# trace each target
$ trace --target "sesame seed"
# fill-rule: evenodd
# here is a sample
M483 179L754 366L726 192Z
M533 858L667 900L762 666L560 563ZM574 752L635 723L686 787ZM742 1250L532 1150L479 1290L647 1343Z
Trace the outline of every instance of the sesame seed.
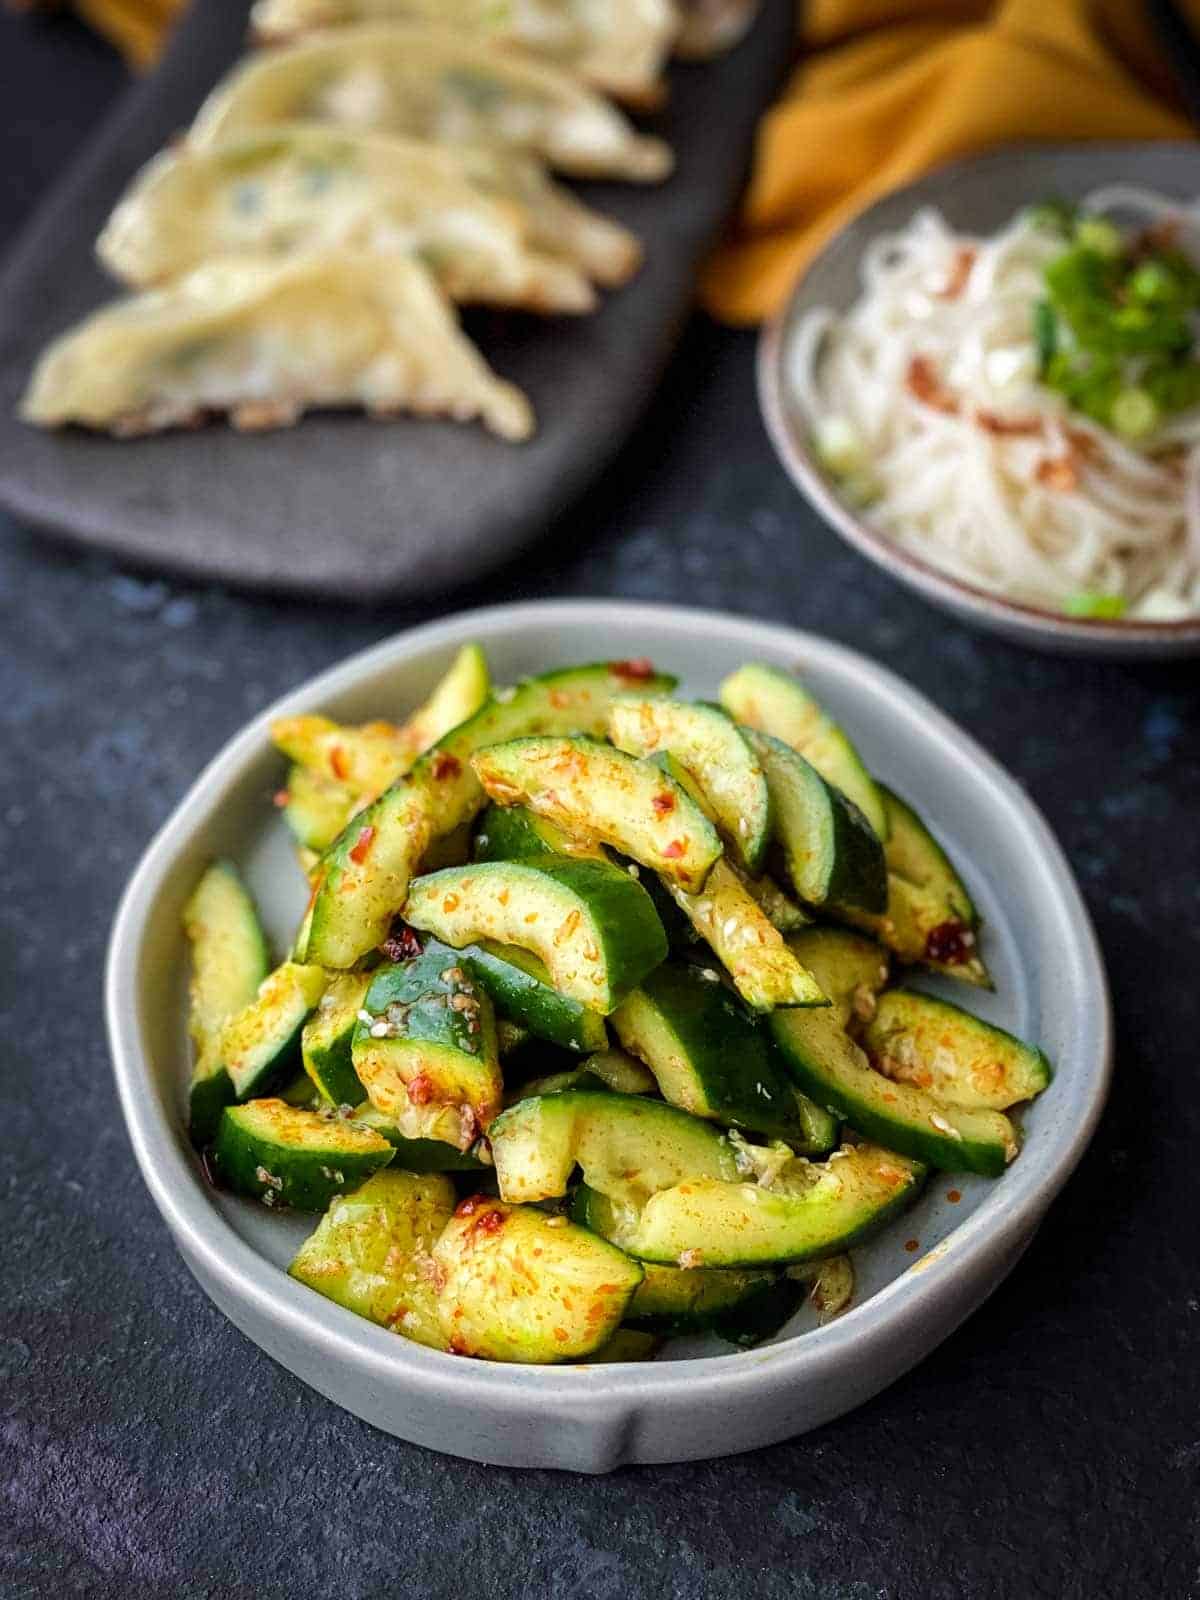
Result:
M709 968L700 968L700 976L708 981L715 983L721 981L718 972Z
M494 690L493 697L498 703L505 704L509 703L514 697L517 691L516 686L503 686Z
M632 878L639 878L640 874L638 865L634 862L629 862L627 866L627 871Z
M391 1025L385 1020L382 1019L373 1023L370 1028L370 1036L373 1038L384 1038L388 1036L391 1030Z
M963 1134L948 1121L937 1113L930 1113L929 1120L931 1124L936 1130L957 1141L962 1141Z
M370 1027L375 1021L374 1015L365 1009L360 1009L357 1013L357 1021L361 1023L366 1027Z

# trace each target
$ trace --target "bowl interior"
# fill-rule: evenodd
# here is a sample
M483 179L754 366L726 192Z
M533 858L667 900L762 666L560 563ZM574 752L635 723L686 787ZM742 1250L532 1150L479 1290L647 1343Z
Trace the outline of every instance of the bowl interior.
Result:
M278 1216L208 1188L183 1131L189 1055L185 1026L187 953L180 926L180 911L206 860L228 854L244 868L277 949L284 949L303 907L306 892L285 826L270 801L284 770L266 735L270 715L313 709L349 721L401 716L426 694L463 638L481 638L498 681L508 681L554 664L652 653L658 666L676 672L687 695L713 697L722 676L749 658L799 671L848 730L874 772L917 806L955 858L986 920L982 949L997 981L995 994L923 977L917 982L1044 1046L1057 1068L1056 1080L1022 1119L1027 1142L1019 1161L1000 1182L937 1173L917 1207L856 1254L856 1308L922 1262L981 1207L1041 1186L1084 1124L1089 1126L1103 1096L1105 997L1087 927L1048 832L1011 781L929 704L859 656L800 635L731 618L648 607L582 603L566 606L502 608L424 630L370 652L299 691L251 725L207 770L151 852L148 910L138 932L135 956L137 1025L143 1066L133 1092L149 1096L174 1148L169 1182L190 1188L189 1200L217 1213L261 1261L268 1281L284 1267L315 1219ZM725 1352L715 1340L677 1341L663 1352L666 1359ZM779 1336L782 1340L813 1326L807 1308ZM324 1309L366 1328L337 1307Z
M865 555L896 577L964 617L1026 640L1105 653L1187 653L1200 648L1200 618L1161 623L1067 618L1058 613L1012 601L950 575L878 531L841 497L809 453L805 420L793 400L787 374L792 331L808 311L822 306L844 313L860 295L860 261L867 245L880 235L901 230L922 207L938 208L955 229L984 235L1000 229L1025 205L1047 198L1080 199L1101 185L1129 182L1181 199L1194 199L1198 186L1194 144L1164 143L1017 146L941 168L875 202L837 233L803 272L780 314L764 329L759 364L760 397L773 440L790 475L823 516Z

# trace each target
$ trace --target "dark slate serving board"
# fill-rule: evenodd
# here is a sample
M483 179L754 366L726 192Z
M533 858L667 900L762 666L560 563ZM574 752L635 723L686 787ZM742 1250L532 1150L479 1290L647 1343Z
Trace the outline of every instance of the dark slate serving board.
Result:
M188 122L207 90L243 47L245 0L197 0L158 71L130 93L84 157L44 203L0 278L0 502L30 524L145 564L248 586L359 598L419 594L479 575L533 539L603 470L634 426L658 379L688 310L699 260L733 205L747 168L755 124L789 60L792 22L787 0L771 0L745 42L729 56L702 66L672 66L670 102L651 124L676 147L677 171L664 186L588 185L584 196L638 232L648 247L642 271L590 318L540 321L522 316L472 312L467 323L498 372L525 387L538 413L539 434L523 447L498 442L478 427L406 419L382 424L354 415L317 415L277 434L240 435L223 426L122 442L73 430L49 435L19 423L13 411L37 354L50 338L115 292L91 256L93 240L131 173Z

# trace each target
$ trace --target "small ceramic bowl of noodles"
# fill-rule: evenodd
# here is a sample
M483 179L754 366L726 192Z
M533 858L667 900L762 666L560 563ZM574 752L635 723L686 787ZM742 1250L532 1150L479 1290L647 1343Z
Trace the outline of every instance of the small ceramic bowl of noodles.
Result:
M1101 656L1200 654L1200 205L1192 145L1027 146L947 167L875 204L834 237L804 273L782 313L763 332L759 360L760 396L771 437L795 482L850 543L894 576L961 617L1028 644Z

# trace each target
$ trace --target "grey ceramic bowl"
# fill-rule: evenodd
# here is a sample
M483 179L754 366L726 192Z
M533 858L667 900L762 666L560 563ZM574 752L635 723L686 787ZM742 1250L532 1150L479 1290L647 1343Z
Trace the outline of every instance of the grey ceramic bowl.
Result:
M785 377L785 356L795 323L814 307L846 310L859 295L859 263L866 244L880 234L897 231L922 207L937 207L955 228L986 234L1001 228L1022 206L1047 197L1078 199L1101 185L1133 182L1179 198L1194 198L1200 190L1195 144L1165 142L1018 146L943 167L871 204L835 236L801 274L781 312L763 328L758 353L758 393L768 432L791 479L835 529L863 555L897 579L963 620L994 631L1016 642L1058 652L1112 658L1189 656L1200 653L1200 618L1162 623L1076 619L1014 602L955 578L886 537L843 500L809 453L804 423L790 397Z
M1088 1143L1106 1095L1110 1015L1102 964L1079 892L1048 827L1015 782L929 702L866 658L816 637L720 614L610 600L514 605L469 613L404 634L327 672L263 713L210 764L148 850L124 897L113 931L107 981L107 1019L121 1103L141 1172L189 1267L219 1307L268 1353L321 1393L387 1431L434 1448L492 1463L602 1471L624 1463L692 1459L751 1449L825 1423L874 1394L936 1347L1001 1282ZM1027 1143L1001 1181L938 1176L914 1210L856 1254L859 1287L852 1310L822 1329L802 1315L772 1343L748 1353L714 1354L729 1347L676 1344L654 1363L546 1368L486 1364L423 1349L353 1315L285 1276L284 1267L312 1221L276 1215L208 1188L185 1137L185 949L179 913L205 862L220 853L241 862L277 940L288 938L303 903L304 889L281 823L269 804L282 768L267 739L271 716L317 710L351 721L400 712L425 694L462 640L482 640L499 682L570 661L646 655L679 674L691 694L712 695L722 675L749 658L799 671L851 732L875 771L918 806L955 855L986 918L985 953L997 979L997 993L963 995L985 1015L1043 1043L1056 1066L1055 1081L1024 1118Z

